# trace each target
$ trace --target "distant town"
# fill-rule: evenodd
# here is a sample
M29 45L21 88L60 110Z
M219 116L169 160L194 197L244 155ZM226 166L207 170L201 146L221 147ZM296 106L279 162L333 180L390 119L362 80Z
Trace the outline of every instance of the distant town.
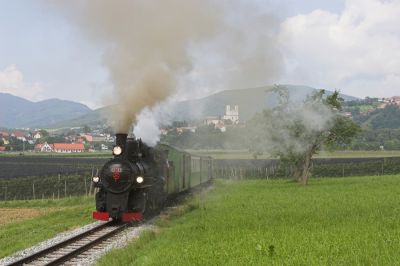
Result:
M0 129L0 153L9 152L65 153L76 153L109 151L113 147L115 140L113 130L105 125L102 125L91 129L88 125L80 127L74 127L61 130L49 130L37 128L33 129L26 128L20 129ZM207 130L215 130L223 134L232 129L237 128L245 128L245 121L240 121L240 105L225 105L225 114L221 116L209 116L205 117L200 121L174 121L171 125L163 126L160 130L161 139L167 141L185 134L195 134L199 128L207 128ZM352 119L359 124L368 123L368 126L373 128L400 128L400 125L393 124L393 121L385 121L385 119L377 119L379 112L388 112L394 108L400 112L400 96L394 96L389 98L367 98L360 100L349 101L345 102L342 114ZM374 149L378 147L382 148L385 144L375 144ZM384 124L379 127L379 123Z

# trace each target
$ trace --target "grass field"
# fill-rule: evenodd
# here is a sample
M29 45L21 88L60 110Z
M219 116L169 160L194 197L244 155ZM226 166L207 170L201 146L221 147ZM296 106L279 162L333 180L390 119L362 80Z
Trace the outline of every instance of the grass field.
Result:
M113 251L99 261L99 265L400 265L400 176L382 176L380 177L368 177L325 179L313 179L307 187L283 180L268 181L264 180L246 181L217 181L213 190L202 196L198 196L185 206L186 213L177 217L158 221L161 227L156 233L148 232L125 249Z
M87 197L73 197L57 200L41 200L19 201L6 201L0 202L0 238L0 258L10 255L15 252L31 246L39 242L50 238L58 233L71 229L80 227L93 221L91 217L91 212L94 208L94 199Z
M356 158L379 157L387 157L400 156L400 151L345 151L323 152L323 151L313 157L316 158ZM188 152L195 154L202 155L211 156L215 159L254 159L253 155L246 150L188 150ZM257 157L259 159L271 159L271 156L267 155L262 155Z

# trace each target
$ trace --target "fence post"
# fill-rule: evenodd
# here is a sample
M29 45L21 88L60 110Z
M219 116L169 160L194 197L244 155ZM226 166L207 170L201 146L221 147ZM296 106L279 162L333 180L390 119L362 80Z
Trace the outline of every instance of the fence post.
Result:
M7 184L6 182L5 187L4 199L6 202L7 198Z
M58 193L58 199L60 199L60 183L61 179L60 174L59 172L58 177L57 189Z
M85 192L85 196L89 195L88 194L87 187L87 181L85 176L82 178L84 178Z
M32 189L33 197L34 201L36 199L35 192L35 185L33 180L32 185Z
M92 194L93 186L93 182L91 179L89 189L88 196L91 196Z
M67 195L67 183L65 178L64 183L64 197L68 196Z

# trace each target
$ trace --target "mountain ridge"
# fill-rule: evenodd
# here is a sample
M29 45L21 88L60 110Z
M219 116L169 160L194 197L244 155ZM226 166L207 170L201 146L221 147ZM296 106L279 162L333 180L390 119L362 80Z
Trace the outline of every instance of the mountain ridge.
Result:
M83 104L67 100L55 99L57 98L48 99L36 102L30 101L21 97L13 95L9 93L0 93L0 104L1 108L0 123L0 127L11 128L24 128L45 127L52 124L82 116L92 111L90 108Z
M277 105L279 101L278 95L272 91L274 86L266 86L262 87L221 91L214 94L198 99L176 102L169 112L169 120L173 121L194 120L202 119L207 116L220 116L224 115L226 105L239 105L239 116L241 121L245 121L251 118L255 113L260 112L266 108L273 107ZM70 127L88 125L97 125L106 123L104 116L109 110L110 106L106 106L95 110L87 114L72 120L65 121L50 126L54 128ZM311 92L318 90L309 86L292 85L282 85L290 91L290 96L299 100L304 100ZM346 100L356 100L356 97L340 94ZM334 92L326 90L328 95Z

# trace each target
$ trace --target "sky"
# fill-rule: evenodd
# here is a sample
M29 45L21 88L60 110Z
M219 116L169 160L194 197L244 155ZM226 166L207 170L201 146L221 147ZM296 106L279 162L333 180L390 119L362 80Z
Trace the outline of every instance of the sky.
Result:
M400 26L400 0L255 0L251 0L262 10L276 15L276 39L283 62L283 71L270 83L304 85L332 90L338 89L345 94L360 97L388 97L400 94ZM83 36L77 24L53 9L44 1L0 0L0 92L7 92L34 101L52 98L71 100L83 103L92 108L104 106L112 86L107 70L102 63L103 49ZM234 3L240 0L233 0L229 3Z

